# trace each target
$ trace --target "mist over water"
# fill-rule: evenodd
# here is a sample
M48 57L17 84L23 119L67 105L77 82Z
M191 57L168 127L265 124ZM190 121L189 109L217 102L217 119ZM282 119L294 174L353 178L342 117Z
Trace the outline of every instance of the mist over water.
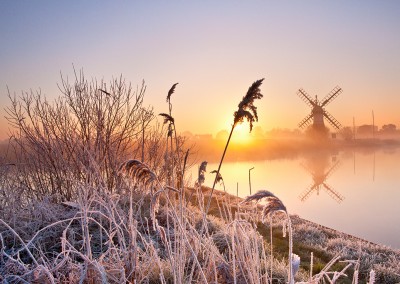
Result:
M380 244L386 245L400 249L400 207L398 203L400 199L400 148L393 148L373 149L359 148L336 152L328 151L317 151L300 154L294 157L278 159L232 162L224 162L221 169L226 189L230 194L238 195L244 197L250 195L249 170L254 167L250 172L252 193L265 188L277 195L284 203L291 214L297 214L301 217L325 226ZM209 173L218 167L218 163L208 163L205 185L212 187L214 175ZM192 179L197 178L197 166L193 166L192 171ZM223 185L217 184L216 189L223 190Z

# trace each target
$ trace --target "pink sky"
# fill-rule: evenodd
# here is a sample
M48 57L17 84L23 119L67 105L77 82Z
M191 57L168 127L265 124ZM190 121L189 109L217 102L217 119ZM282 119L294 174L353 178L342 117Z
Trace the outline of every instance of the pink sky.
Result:
M337 84L343 88L343 93L326 108L343 125L351 125L354 116L357 124L372 123L371 112L375 111L375 125L394 123L400 128L400 116L398 109L400 102L400 35L397 30L400 25L400 2L394 1L329 1L292 1L183 1L119 2L87 1L83 2L25 1L7 1L0 4L0 34L2 41L0 48L0 140L8 137L4 109L9 103L7 96L7 85L12 93L40 89L51 100L60 95L57 86L60 81L60 72L69 77L73 77L72 63L77 70L83 68L87 77L108 80L121 74L134 85L140 85L143 79L147 85L145 104L154 106L155 113L166 112L165 96L173 83L180 82L172 99L173 110L178 130L213 134L232 125L232 113L252 82L265 77L262 87L264 98L257 102L260 120L258 125L267 130L274 128L294 128L311 111L295 94L302 87L312 96L325 97Z

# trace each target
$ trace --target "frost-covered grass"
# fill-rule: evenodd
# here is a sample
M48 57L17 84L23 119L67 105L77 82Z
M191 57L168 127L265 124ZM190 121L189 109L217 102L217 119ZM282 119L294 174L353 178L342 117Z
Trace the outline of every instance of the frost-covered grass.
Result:
M228 283L235 278L240 283L246 281L250 283L264 283L269 280L269 259L266 242L254 227L253 223L238 219L226 220L210 215L207 219L207 231L200 235L203 213L189 203L180 217L178 205L168 203L165 197L160 199L160 206L156 218L159 226L154 230L149 205L151 195L136 191L132 194L120 195L105 195L93 194L76 202L58 203L49 198L33 203L25 210L16 212L14 226L3 220L0 225L1 242L2 248L0 261L1 281L5 283L21 282L62 283L78 283L82 282L97 283L103 282L114 283L183 283L192 281L197 283ZM286 273L280 260L274 264L277 268L273 278L284 280ZM184 228L179 227L179 223L184 224Z
M200 235L203 222L203 214L197 205L198 194L194 192L181 217L178 199L170 192L172 204L168 204L166 197L160 197L160 208L156 216L159 227L154 231L150 210L151 194L136 190L129 194L93 194L76 202L60 203L50 197L32 203L6 219L2 218L0 226L1 246L0 269L1 281L5 283L29 283L33 282L48 283L134 283L186 283L190 281L200 283L233 283L236 278L237 283L270 283L271 259L269 243L269 227L259 222L261 217L249 212L243 220L237 212L237 198L218 191L212 203L212 212L226 212L227 218L222 218L218 213L207 216L207 231ZM365 283L372 268L375 272L376 283L395 283L399 281L399 253L388 248L371 244L342 234L293 216L294 253L301 255L300 269L295 278L299 283L310 281L310 260L307 256L313 251L313 277L320 272L329 261L339 256L327 272L340 271L349 263L340 263L341 260L359 261L358 273L359 283ZM272 274L273 283L287 283L287 238L282 238L282 224L278 217L274 222ZM353 264L340 279L339 283L351 283L355 266ZM186 196L190 195L194 188L186 189ZM203 194L208 194L210 189L203 189ZM7 217L3 208L1 217ZM185 224L181 229L178 222ZM248 207L239 209L244 212ZM81 187L83 193L87 188Z
M152 107L143 108L144 84L135 91L121 78L108 83L93 81L89 82L80 74L72 86L66 79L60 84L63 95L52 105L39 93L25 93L18 97L10 95L11 105L8 109L9 120L16 129L11 141L12 162L9 155L0 161L0 282L5 283L272 283L365 283L371 279L378 283L399 283L399 252L368 243L289 215L283 201L268 191L259 192L244 200L214 189L219 175L218 169L213 188L203 187L206 162L202 163L196 183L186 181L185 171L191 162L189 153L191 149L176 132L171 100L177 83L169 90L167 98L169 112L161 114L168 129L155 122ZM258 120L254 99L261 99L260 79L251 86L235 112L231 136L236 124L246 120L252 124ZM229 143L229 138L220 161L221 165Z

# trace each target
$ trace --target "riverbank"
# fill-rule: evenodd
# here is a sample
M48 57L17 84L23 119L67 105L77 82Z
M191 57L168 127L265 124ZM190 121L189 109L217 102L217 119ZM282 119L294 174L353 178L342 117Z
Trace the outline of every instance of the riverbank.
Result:
M339 271L345 267L344 262L339 261L359 261L357 269L359 276L359 283L366 283L370 271L373 270L376 274L376 283L400 283L400 250L394 249L387 246L376 244L370 241L320 225L314 222L304 219L297 215L290 215L293 229L293 252L301 257L301 268L309 272L312 264L313 274L320 273L329 262L336 257L340 255L340 260L332 266L332 269ZM283 237L282 226L279 221L273 225L273 238L274 250L283 256L287 257L287 251L288 247L287 240ZM239 204L239 211L246 212L249 208L242 208L240 204L244 199L217 190L219 196L224 196L229 204ZM267 242L270 240L269 231L269 224L263 224L257 221L257 229ZM348 279L342 279L340 283L350 283L354 273L354 267L348 271ZM260 217L263 205L257 204L257 213ZM210 188L206 188L203 193L206 195L210 192ZM232 209L235 213L238 207L234 205Z
M21 280L30 283L80 283L98 283L102 281L109 283L168 283L187 282L189 278L198 283L231 283L235 278L238 283L257 283L264 280L284 284L287 280L289 244L286 219L277 213L272 215L271 221L261 222L262 204L243 204L242 199L218 190L214 191L209 212L205 220L203 213L212 189L207 187L185 188L184 196L172 190L152 192L137 188L123 194L101 194L90 188L83 188L76 201L62 202L55 196L49 196L29 204L19 204L19 210L2 207L0 230L1 239L0 280L9 283ZM293 253L300 257L300 266L295 276L296 281L304 283L318 283L318 279L337 275L340 283L350 283L356 278L362 283L366 283L372 270L375 274L375 283L396 283L400 281L400 252L362 240L292 215L290 216L293 240Z

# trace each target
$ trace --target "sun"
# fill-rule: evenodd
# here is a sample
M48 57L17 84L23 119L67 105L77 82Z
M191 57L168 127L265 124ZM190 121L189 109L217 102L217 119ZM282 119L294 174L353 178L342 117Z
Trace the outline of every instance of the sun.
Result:
M232 143L239 144L248 144L252 142L252 136L251 136L249 124L246 122L242 122L244 123L239 123L236 125L232 135Z
M237 123L234 128L230 142L230 143L240 147L246 146L250 144L254 141L252 133L250 133L250 127L249 122L246 121L246 120L241 123ZM233 121L232 120L231 116L228 116L223 120L224 122L220 124L223 125L223 129L227 131L226 134L226 138L223 139L227 139L231 130Z

